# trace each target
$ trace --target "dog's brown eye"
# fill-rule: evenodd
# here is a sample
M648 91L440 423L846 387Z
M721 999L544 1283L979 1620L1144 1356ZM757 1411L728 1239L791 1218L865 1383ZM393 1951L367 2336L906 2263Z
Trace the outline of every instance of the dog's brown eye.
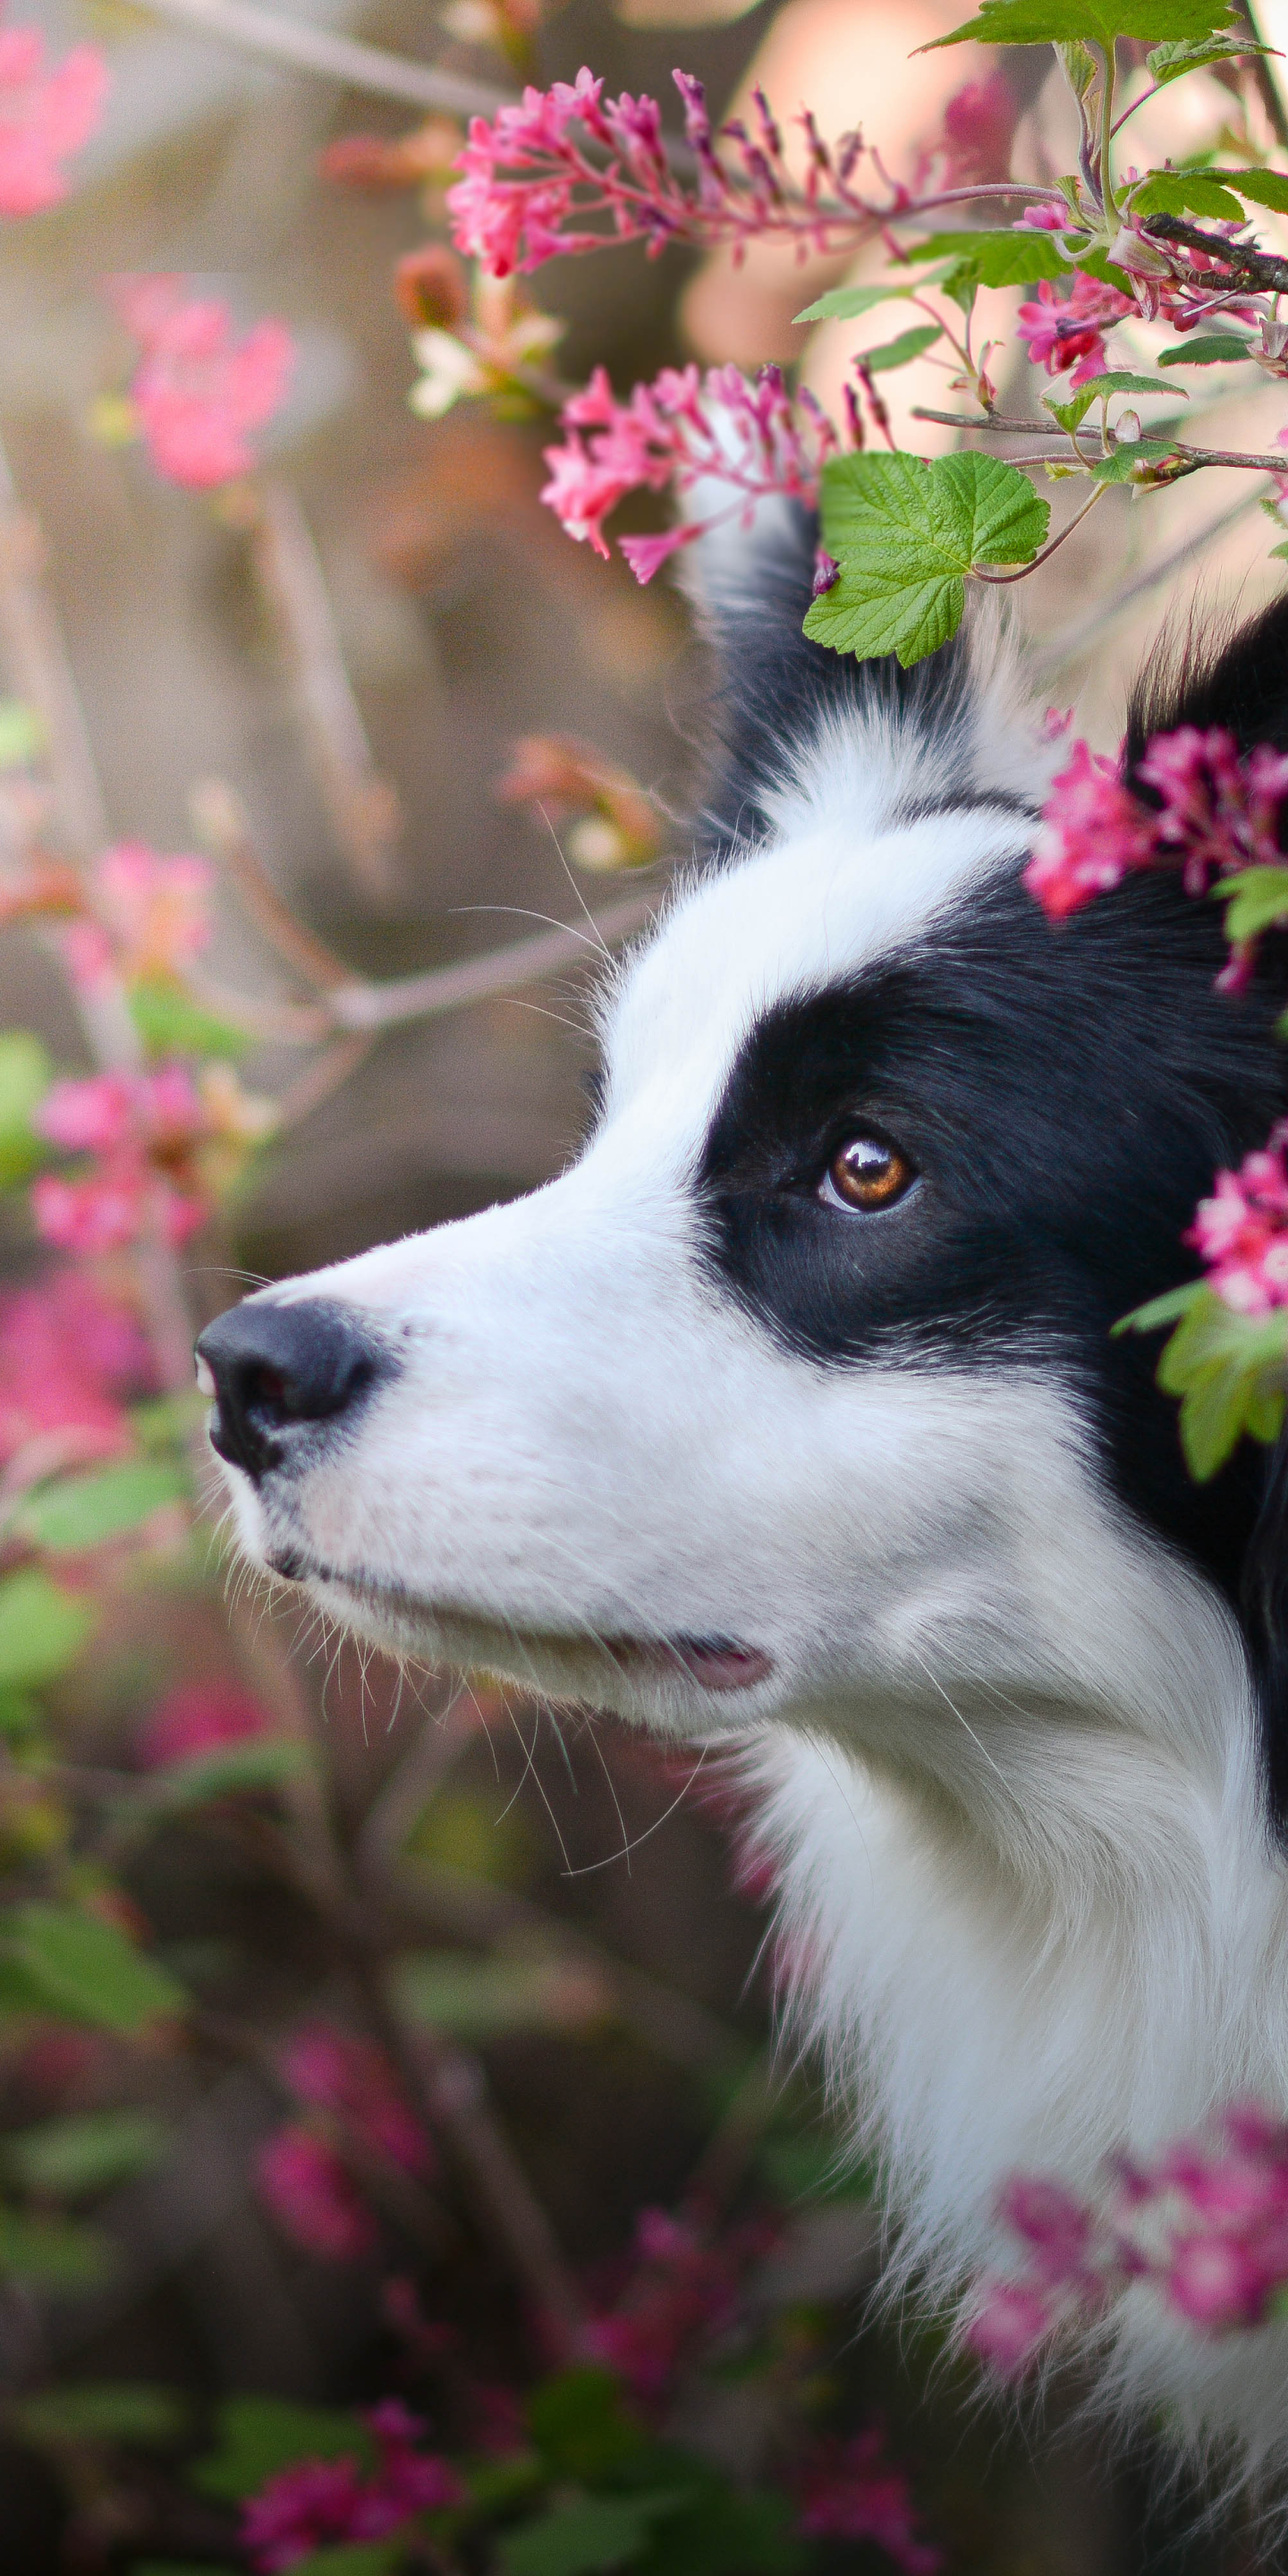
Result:
M916 1176L912 1165L898 1149L872 1136L860 1135L847 1139L832 1159L819 1192L825 1203L851 1210L871 1213L888 1207L904 1195Z

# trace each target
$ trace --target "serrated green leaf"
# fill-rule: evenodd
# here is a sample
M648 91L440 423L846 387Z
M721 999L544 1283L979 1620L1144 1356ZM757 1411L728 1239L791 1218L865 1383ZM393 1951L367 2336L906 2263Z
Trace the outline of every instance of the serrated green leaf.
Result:
M931 347L942 335L942 326L937 323L911 327L891 341L858 353L864 368L871 373L889 372L910 363Z
M28 1178L47 1150L32 1124L34 1112L51 1084L52 1070L46 1051L40 1040L26 1031L10 1031L0 1037L0 1190L16 1187Z
M1190 212L1211 219L1241 220L1242 209L1237 198L1209 172L1151 172L1142 183L1131 191L1130 208L1133 216L1145 217L1161 213L1180 215Z
M1129 1331L1143 1333L1150 1332L1176 1320L1185 1313L1196 1300L1208 1292L1204 1280L1194 1280L1151 1300L1117 1320L1111 1327L1111 1337L1118 1337Z
M1204 334L1196 334L1182 344L1161 353L1157 362L1161 367L1170 368L1191 365L1206 365L1247 359L1252 354L1250 341L1232 332L1212 332Z
M154 2020L179 2013L187 2000L182 1986L160 1963L139 1951L116 1924L70 1906L37 1901L17 1910L7 1924L5 1948L41 1993L46 2010L126 2034L138 2032Z
M1085 381L1078 391L1078 400L1085 396L1093 402L1114 393L1132 393L1138 395L1162 395L1174 401L1183 388L1162 384L1154 377L1123 370L1111 370Z
M1225 879L1213 890L1216 898L1226 903L1225 934L1232 943L1250 939L1288 917L1288 866L1264 865L1241 871Z
M131 1017L149 1055L162 1057L179 1054L230 1059L244 1055L254 1043L245 1031L200 1007L179 986L158 977L133 983L128 998Z
M95 2441L113 2441L147 2448L166 2447L184 2439L191 2418L188 2404L178 2391L157 2383L98 2382L57 2386L25 2398L12 2409L9 2420L20 2437L38 2446Z
M110 2277L120 2260L110 2239L97 2230L65 2218L27 2216L11 2210L0 2210L0 2278L16 2279L52 2291L76 2292L97 2286Z
M1195 42L1228 24L1231 13L1223 0L982 0L977 16L918 52L973 39L989 44L1018 45L1080 41L1096 43L1108 51L1117 36L1139 41Z
M192 1487L186 1467L166 1460L128 1460L76 1478L63 1480L30 1496L15 1524L31 1543L52 1553L83 1553L140 1525L162 1506L188 1497Z
M172 2132L162 2120L146 2110L120 2107L55 2119L7 2136L3 2141L2 2162L8 2178L25 2190L70 2198L116 2185L153 2168L168 2152Z
M498 2553L503 2576L587 2576L638 2563L651 2539L654 2524L673 2515L689 2501L691 2490L682 2490L625 2497L592 2497L557 2507L542 2518L502 2537Z
M366 2471L374 2459L371 2437L358 2415L343 2410L311 2407L268 2396L245 2395L231 2398L220 2408L217 2419L218 2446L191 2470L192 2481L202 2492L222 2501L236 2502L260 2488L269 2477L303 2459L353 2456Z
M1214 34L1196 41L1160 43L1147 53L1147 64L1154 83L1161 87L1193 70L1199 69L1212 62L1233 57L1274 54L1276 49L1240 35Z
M1090 467L1091 480L1104 484L1126 484L1133 481L1136 469L1141 463L1160 462L1173 453L1167 441L1151 437L1121 443Z
M1288 1375L1288 1309L1261 1316L1238 1315L1205 1283L1200 1284L1160 1356L1156 1377L1164 1392L1181 1397L1180 1433L1187 1464L1196 1481L1206 1481L1223 1464L1245 1432L1265 1442L1277 1437L1283 1421L1285 1380Z
M1088 386L1077 390L1067 401L1057 401L1047 394L1042 397L1043 403L1060 426L1071 434L1079 427L1092 406L1095 396Z
M860 455L834 460L823 470L822 541L842 566L835 586L814 602L805 622L805 634L837 650L854 652L860 660L892 652L906 668L950 639L961 620L966 575L974 566L1028 562L1037 553L1046 535L1050 510L1018 469L990 456L967 452L927 461L899 452L889 456Z
M1216 174L1226 185L1247 201L1277 212L1288 212L1288 177L1282 173L1262 168L1229 170L1222 169Z
M977 284L1000 287L1035 284L1044 279L1057 280L1071 275L1071 261L1062 259L1051 234L1035 228L1005 228L989 230L938 233L908 247L911 260L918 262L951 258L957 270L968 270Z
M933 282L929 278L920 276L903 285L867 285L837 288L829 291L792 317L794 323L801 324L831 320L847 320L859 318L882 303L893 300L906 300Z
M0 1580L0 1689L35 1690L59 1677L74 1662L94 1627L94 1611L82 1597L67 1592L38 1569L24 1569Z
M39 758L45 744L45 728L37 711L17 697L0 698L0 770L29 765Z

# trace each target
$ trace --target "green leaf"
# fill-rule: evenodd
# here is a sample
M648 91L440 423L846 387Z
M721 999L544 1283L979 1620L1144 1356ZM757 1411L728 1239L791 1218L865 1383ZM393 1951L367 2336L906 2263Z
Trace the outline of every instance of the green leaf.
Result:
M607 1990L601 2003L590 1980L582 1972L572 1975L558 1959L476 1958L454 1951L427 1951L405 1956L394 1969L394 1986L399 2009L411 2017L453 2035L479 2040L512 2029L585 2028L609 2016Z
M131 2576L238 2576L238 2571L222 2563L163 2560L149 2559L135 2562L131 2570Z
M1168 42L1157 45L1147 54L1147 63L1152 78L1157 86L1163 86L1189 72L1221 59L1275 53L1275 49L1238 34L1213 34L1199 40L1179 43Z
M950 639L961 620L966 575L974 566L1030 562L1046 536L1050 510L1018 469L990 456L962 452L930 462L900 452L887 456L862 455L833 460L823 471L822 542L842 565L838 581L814 603L805 621L805 634L839 651L852 651L861 659L893 652L906 668Z
M94 1612L83 1599L64 1590L37 1569L24 1569L0 1580L0 1689L36 1689L56 1679L74 1662L94 1626Z
M310 1769L311 1758L306 1745L289 1738L265 1735L243 1739L171 1764L151 1775L147 1785L147 1812L155 1816L186 1810L220 1797L277 1789Z
M1224 0L982 0L978 15L918 52L973 39L989 44L1022 45L1081 41L1096 43L1108 52L1117 36L1139 41L1165 39L1174 42L1196 42L1228 24L1230 12Z
M864 367L871 373L887 372L901 367L919 357L942 336L942 326L937 323L912 327L891 341L858 353Z
M1133 216L1146 216L1163 213L1179 215L1190 212L1212 219L1241 219L1242 211L1238 199L1211 174L1204 172L1153 172L1131 192L1130 205Z
M110 2187L150 2169L163 2159L171 2143L171 2132L165 2123L146 2110L122 2107L54 2119L8 2136L3 2143L3 2167L9 2178L25 2190L69 2197Z
M218 2447L192 2470L193 2481L204 2494L233 2503L256 2491L269 2477L303 2459L353 2456L365 2470L372 2465L373 2450L370 2436L359 2417L349 2411L311 2407L268 2396L242 2395L227 2400L217 2413Z
M11 1918L6 1948L41 1994L46 2010L126 2034L136 2033L156 2019L180 2013L187 1999L181 1985L163 1966L137 1949L116 1924L66 1905L38 1901L21 1908Z
M905 300L931 283L930 279L919 277L904 285L868 285L837 288L829 291L791 318L797 324L858 318L882 303L891 300Z
M1288 1365L1288 1309L1261 1316L1235 1314L1206 1282L1198 1284L1159 1360L1157 1378L1164 1391L1181 1397L1180 1433L1187 1463L1197 1481L1206 1481L1224 1462L1245 1432L1264 1442L1277 1437L1285 1411L1284 1388Z
M44 1713L38 1700L27 1693L10 1689L0 1689L0 1735L11 1741L19 1741L34 1734L42 1725Z
M336 2544L322 2548L292 2562L292 2576L394 2576L407 2565L405 2545L396 2535L380 2541Z
M27 1179L47 1151L44 1143L32 1125L33 1114L50 1086L52 1070L46 1050L38 1039L27 1032L12 1031L0 1036L0 1190L17 1186Z
M1099 483L1116 484L1130 483L1135 477L1137 467L1143 463L1160 462L1173 452L1167 441L1151 437L1132 441L1124 441L1093 464L1090 470L1092 480Z
M1225 935L1232 943L1250 939L1288 917L1288 866L1254 866L1225 878L1214 891L1216 898L1226 902Z
M192 1484L185 1466L162 1460L129 1460L48 1486L27 1499L15 1525L32 1544L54 1553L78 1553L93 1549L143 1523L163 1505L187 1498Z
M638 2563L649 2543L654 2522L672 2515L689 2500L688 2489L618 2498L591 2498L559 2506L539 2520L504 2536L497 2552L503 2576L595 2576L595 2572Z
M0 771L30 765L39 758L45 743L45 729L38 712L19 698L0 698Z
M53 2291L74 2292L98 2286L111 2276L119 2259L111 2240L97 2230L64 2218L26 2216L10 2210L0 2210L0 2278L16 2279Z
M246 1032L202 1008L177 985L160 978L139 980L131 987L128 998L131 1016L149 1056L180 1054L231 1059L246 1053L254 1042Z
M26 2398L11 2411L9 2421L22 2438L38 2446L97 2441L118 2442L148 2448L169 2446L184 2439L191 2415L185 2399L173 2388L154 2383L98 2382L57 2386Z
M660 2529L640 2567L640 2576L796 2576L815 2561L796 2533L794 2510L788 2498L779 2493L736 2490L722 2480L710 2479L697 2503Z
M1158 364L1164 368L1232 362L1249 358L1253 352L1247 339L1231 332L1221 331L1195 335L1183 343L1160 354Z
M1069 277L1072 263L1061 257L1050 232L1025 228L937 233L909 246L909 257L916 262L953 257L956 274L968 270L976 283L992 287L1023 285Z
M1114 393L1132 393L1138 395L1162 395L1174 401L1183 388L1162 384L1154 377L1123 370L1111 370L1086 381L1078 390L1077 400L1095 401Z
M1119 1319L1111 1327L1111 1337L1116 1338L1129 1331L1145 1333L1175 1321L1206 1293L1206 1282L1195 1280L1153 1299Z
M1288 212L1288 176L1272 170L1243 168L1230 171L1222 169L1216 175L1245 200L1277 212Z
M647 2437L629 2410L619 2382L610 2372L590 2364L566 2370L543 2380L529 2397L526 2412L531 2437L553 2477L592 2483L612 2474L645 2449Z

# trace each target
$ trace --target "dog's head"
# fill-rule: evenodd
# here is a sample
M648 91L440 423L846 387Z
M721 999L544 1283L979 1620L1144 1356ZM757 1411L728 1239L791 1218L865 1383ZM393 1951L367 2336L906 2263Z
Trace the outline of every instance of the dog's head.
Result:
M590 1136L568 1172L532 1196L253 1296L201 1340L244 1549L343 1623L394 1649L479 1667L680 1732L729 1734L777 1717L840 1733L873 1759L957 1786L985 1727L1012 1709L1100 1708L1178 1727L1196 1626L1227 1637L1260 1505L1261 1454L1246 1453L1207 1488L1189 1482L1149 1345L1109 1337L1114 1319L1187 1273L1182 1235L1215 1170L1261 1141L1284 1101L1272 994L1219 995L1220 915L1163 874L1137 878L1061 925L1048 922L1021 881L1052 756L1014 701L994 640L953 648L910 674L841 660L802 638L811 532L784 528L741 556L720 608L730 745L695 871L603 994L602 1092ZM1152 723L1225 722L1242 740L1288 739L1288 615L1276 610L1183 702L1155 706Z

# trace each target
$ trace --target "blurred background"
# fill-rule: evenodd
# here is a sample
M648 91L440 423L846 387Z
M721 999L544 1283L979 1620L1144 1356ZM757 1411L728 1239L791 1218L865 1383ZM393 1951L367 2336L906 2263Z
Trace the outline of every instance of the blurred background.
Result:
M230 2396L345 2410L405 2388L444 2442L477 2447L484 2391L498 2416L569 2346L533 2327L534 2306L621 2304L642 2209L699 2209L710 2228L752 2227L736 2258L752 2321L728 2366L672 2400L671 2428L735 2480L771 2475L786 2413L850 2439L880 2422L915 2496L921 2540L831 2535L828 2565L940 2563L999 2576L1088 2576L1249 2556L1247 2535L1185 2538L1144 2457L1112 2460L1065 2396L1039 2434L985 2407L930 2319L884 2317L872 2302L879 2238L863 2175L837 2181L837 2136L810 2072L772 2054L766 1891L738 1860L730 1800L610 1728L391 1669L227 1589L213 1520L162 1503L141 1528L53 1547L65 1597L93 1601L93 1645L51 1674L39 1738L6 1717L0 1832L19 1930L1 1958L0 2557L17 2572L243 2564L225 2490L183 2483ZM582 1131L591 945L530 985L321 1051L284 1042L272 900L352 974L382 979L446 968L558 925L649 907L684 848L712 683L679 592L571 544L538 499L549 415L505 418L472 401L424 418L394 266L441 227L445 160L417 187L349 184L326 150L357 131L396 141L414 110L191 23L182 7L20 0L55 54L89 40L106 50L113 86L66 203L0 228L0 651L6 690L45 727L29 784L74 857L122 840L217 861L208 983L263 1007L237 1059L244 1092L276 1101L281 1122L184 1252L182 1288L195 1326L253 1281L309 1267L524 1191L559 1170ZM569 0L563 8L275 0L275 16L498 91L595 67L609 87L669 97L673 62L699 74L722 110L758 68L783 114L811 98L830 132L861 120L905 172L982 54L906 58L957 15L929 0L893 13L865 0ZM1253 606L1278 579L1247 476L1206 474L1140 507L1119 491L1014 602L1044 694L1111 745L1131 672L1176 599ZM254 485L200 497L160 478L120 417L132 349L103 277L177 271L247 329L268 314L289 326L297 361ZM790 315L845 267L759 252L744 268L630 249L541 271L535 300L566 326L557 365L575 383L603 362L621 391L668 361L799 357ZM653 865L610 880L585 869L531 799L499 797L520 737L576 735L651 798ZM50 1891L115 1929L184 1992L184 2010L83 2020L3 1981ZM0 1022L38 1037L59 1073L87 1074L86 1020L44 930L0 935ZM430 2143L364 2142L318 2031L384 2051ZM21 1196L4 1201L0 1371L35 1367L31 1298L55 1293ZM1064 100L1044 53L1017 55L1017 167L1067 166ZM195 1427L157 1353L114 1363L137 1439L181 1451ZM1275 386L1216 405L1207 435L1266 447L1280 424ZM849 353L832 326L814 335L805 368L825 392ZM1227 96L1209 80L1184 85L1195 134L1218 126ZM772 2562L741 2541L692 2565L737 2576ZM341 2157L341 2181L290 2160L287 2131ZM897 420L940 380L901 376ZM5 1523L20 1578L36 1542ZM102 1293L138 1302L108 1262Z

